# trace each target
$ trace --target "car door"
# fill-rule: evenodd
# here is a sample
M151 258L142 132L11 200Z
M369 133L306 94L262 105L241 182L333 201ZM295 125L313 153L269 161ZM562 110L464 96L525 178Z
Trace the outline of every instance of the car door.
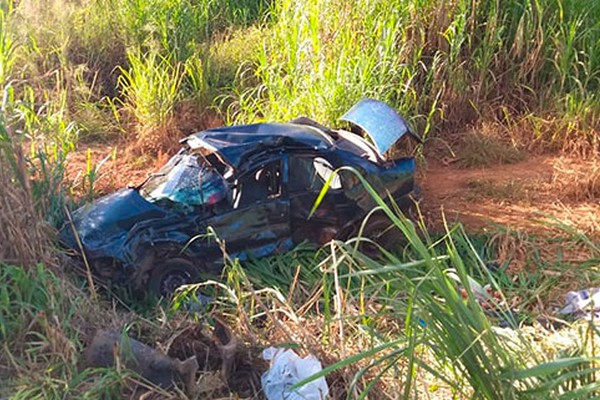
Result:
M293 247L290 225L290 203L285 194L283 182L286 171L285 157L275 160L271 160L258 164L235 180L231 211L209 218L206 222L207 226L212 227L220 240L224 241L228 255L244 259L249 256L256 257L261 257L280 252L289 250Z
M342 226L356 216L356 207L346 196L342 187L342 180L338 174L332 177L328 191L313 215L309 218L310 212L319 194L325 183L334 172L336 165L335 161L331 157L306 155L292 155L289 161L289 194L291 211L290 215L293 237L296 242L308 240L318 244L324 244L335 237Z

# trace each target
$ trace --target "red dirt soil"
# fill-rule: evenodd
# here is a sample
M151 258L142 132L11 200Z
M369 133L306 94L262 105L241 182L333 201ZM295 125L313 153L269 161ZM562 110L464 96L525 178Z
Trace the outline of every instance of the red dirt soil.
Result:
M449 223L460 221L471 231L481 231L495 224L518 230L541 233L552 228L545 224L539 224L543 221L550 222L555 219L596 237L600 232L600 203L595 195L578 196L588 184L583 179L587 172L597 168L597 162L553 156L533 156L522 162L508 165L498 165L486 168L476 168L464 169L454 165L445 165L435 160L428 162L422 181L423 192L422 209L427 221L434 229L441 226L440 209L444 212Z
M110 193L124 187L137 185L143 182L149 174L156 171L167 162L171 154L159 153L153 156L147 155L136 155L128 148L126 143L118 143L113 145L97 144L90 144L69 155L67 161L66 180L73 189L75 197L80 197L87 193L89 188L88 169L88 163L92 170L96 170L94 181L95 196L99 196Z

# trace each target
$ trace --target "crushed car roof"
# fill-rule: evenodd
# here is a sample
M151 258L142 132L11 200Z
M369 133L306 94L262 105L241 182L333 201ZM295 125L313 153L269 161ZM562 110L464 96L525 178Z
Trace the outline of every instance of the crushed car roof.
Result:
M243 160L245 155L261 147L277 147L282 146L308 148L319 150L325 150L332 147L334 143L331 137L314 127L305 125L287 123L256 123L258 124L242 125L216 128L198 132L182 140L189 145L191 149L206 148L220 153L227 163L236 168Z

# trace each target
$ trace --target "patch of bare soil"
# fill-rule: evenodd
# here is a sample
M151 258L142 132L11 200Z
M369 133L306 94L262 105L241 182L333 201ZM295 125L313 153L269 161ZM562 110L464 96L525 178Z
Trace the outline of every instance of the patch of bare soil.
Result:
M553 229L547 224L539 224L543 221L552 222L560 221L597 238L600 232L600 190L596 190L598 181L595 176L598 169L598 162L554 156L533 156L522 162L483 168L462 168L454 164L447 165L436 160L428 161L421 183L423 191L422 209L428 224L434 230L444 229L440 211L443 211L449 223L461 221L469 231L482 231L495 224L530 233L545 233Z
M78 198L91 194L92 190L96 196L107 194L124 187L139 185L152 173L157 171L161 167L179 150L180 146L179 140L195 132L223 125L222 118L210 109L200 112L190 105L183 105L172 122L162 127L140 133L136 136L132 133L129 139L123 138L110 143L80 143L77 150L68 156L66 168L66 183L71 190L73 195Z
M104 195L128 186L135 186L143 182L150 173L155 172L166 163L172 154L160 152L154 155L137 154L127 142L118 142L110 145L100 144L81 145L79 150L68 155L66 169L66 184L72 189L74 197L81 197L89 194L92 184L96 196Z

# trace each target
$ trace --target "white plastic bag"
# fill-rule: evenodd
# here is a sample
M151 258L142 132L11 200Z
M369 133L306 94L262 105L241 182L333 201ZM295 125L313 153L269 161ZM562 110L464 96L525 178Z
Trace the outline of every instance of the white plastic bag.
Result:
M319 378L291 391L290 387L299 382L317 373L322 370L321 362L312 355L310 355L305 358L301 358L292 350L280 348L269 347L263 351L262 355L265 360L269 360L271 366L269 370L262 375L261 381L264 392L268 400L320 400L325 399L328 395L328 387L324 377Z
M598 321L598 317L600 316L600 288L592 288L576 291L570 291L565 295L566 304L562 309L558 311L559 314L570 315L588 320L593 320Z

